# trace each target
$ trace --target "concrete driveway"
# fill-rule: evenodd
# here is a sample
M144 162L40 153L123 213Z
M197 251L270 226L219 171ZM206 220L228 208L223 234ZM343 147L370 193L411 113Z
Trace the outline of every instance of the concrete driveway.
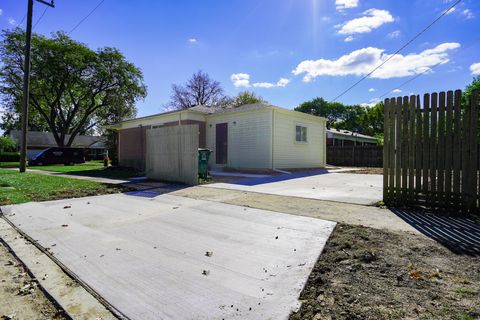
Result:
M289 175L285 175L246 179L242 179L227 183L215 183L203 186L207 187L255 192L268 194L299 197L365 205L369 205L382 200L383 176L372 174L334 173L321 170L306 172L296 173Z
M113 195L9 206L1 208L7 219L50 252L79 279L103 298L122 317L133 319L287 319L291 311L299 307L298 296L336 223L328 221L169 195L150 197L117 194Z

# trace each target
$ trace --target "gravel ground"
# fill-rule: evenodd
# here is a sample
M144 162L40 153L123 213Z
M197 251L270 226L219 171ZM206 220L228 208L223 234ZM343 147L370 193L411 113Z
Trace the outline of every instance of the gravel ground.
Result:
M475 257L455 254L433 241L422 236L384 231L358 226L351 226L339 224L328 241L324 251L317 262L301 295L302 307L297 313L291 315L290 320L311 319L317 320L332 319L459 319L467 320L480 319L480 257Z
M22 265L7 249L0 241L0 319L24 320L42 320L59 319L57 320L67 319L62 311L60 310L50 301L46 297L38 287L38 282L30 277Z

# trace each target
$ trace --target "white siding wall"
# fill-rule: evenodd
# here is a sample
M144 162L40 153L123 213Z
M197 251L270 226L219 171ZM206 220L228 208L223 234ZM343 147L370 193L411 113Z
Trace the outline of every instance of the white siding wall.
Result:
M219 167L215 163L216 124L228 122L228 162L226 166L234 168L262 168L271 169L271 110L258 111L241 113L240 112L207 117L206 133L207 147L215 152L211 155L210 164L213 167Z
M289 112L274 110L274 168L303 168L324 167L326 163L326 128L324 119L317 119L293 112ZM295 133L296 125L307 127L307 143L296 142Z

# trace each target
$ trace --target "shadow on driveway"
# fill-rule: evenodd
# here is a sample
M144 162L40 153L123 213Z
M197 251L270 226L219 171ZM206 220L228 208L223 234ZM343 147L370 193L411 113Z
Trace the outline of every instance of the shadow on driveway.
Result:
M283 181L300 178L318 175L330 173L327 169L319 169L317 170L302 171L290 174L285 174L265 177L257 178L251 178L235 180L229 183L233 184L247 186L253 186L270 183Z
M189 187L188 185L183 184L162 182L150 181L143 179L131 179L131 182L123 184L123 185L136 190L129 191L125 193L126 195L147 198L153 198L158 196L164 194L172 192Z
M480 256L480 222L474 218L466 217L460 217L442 216L429 213L425 213L412 209L406 209L392 208L391 211L422 233L427 236L440 243L452 251L458 254L464 254L474 256Z

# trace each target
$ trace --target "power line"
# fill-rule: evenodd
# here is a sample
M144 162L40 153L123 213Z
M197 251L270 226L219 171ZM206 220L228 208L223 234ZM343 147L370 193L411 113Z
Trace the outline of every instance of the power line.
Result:
M46 6L43 12L39 18L38 19L33 26L33 29L35 29L35 28L42 19L47 11L49 7L47 6Z
M96 10L105 0L101 0L97 5L96 7L95 7L81 20L67 33L69 35L74 31L89 17L93 14Z
M367 78L384 65L405 48L413 42L429 29L437 22L451 11L455 6L459 4L462 0L458 0L446 10L438 17L426 27L418 33L411 39L386 59L382 63L377 66L371 71L356 82L347 89L334 98L331 102L334 102L355 87L360 83Z
M403 87L409 83L415 80L421 76L432 70L440 65L441 65L445 62L441 61L431 67L426 69L420 73L417 74L402 83L394 88L386 92L382 95L376 98L380 100L384 97L388 95L393 92L393 90L402 88ZM478 38L474 40L457 52L457 54L466 50L475 44L480 41L480 38Z
M17 27L20 27L25 20L27 15L28 14L24 14L23 18L21 20L17 25Z

